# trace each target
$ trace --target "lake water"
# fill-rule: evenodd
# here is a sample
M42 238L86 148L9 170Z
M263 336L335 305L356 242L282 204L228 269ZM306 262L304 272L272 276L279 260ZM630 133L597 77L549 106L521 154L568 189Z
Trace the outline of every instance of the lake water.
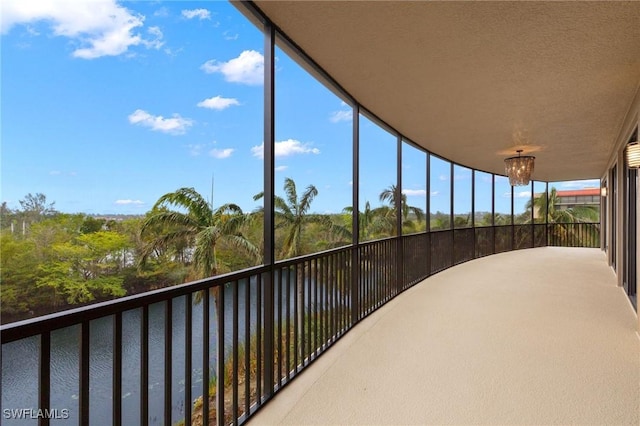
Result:
M6 419L6 409L37 408L39 336L2 345L2 417L0 421L2 425L37 425L37 419ZM51 332L51 409L69 409L69 419L51 419L51 425L78 424L79 366L79 343L80 325ZM92 321L90 328L90 424L101 425L112 425L112 413L113 317ZM123 425L139 425L140 347L141 309L123 312L122 395ZM149 306L149 425L163 425L164 364L164 303ZM180 297L173 300L172 353L172 424L184 418L185 305L186 297ZM202 392L202 303L192 303L192 397L194 401ZM215 305L211 299L210 306L210 336L209 359L210 377L215 377L217 333ZM225 292L225 352L231 351L232 329L232 288L226 287ZM244 336L244 313L247 281L239 282L239 336ZM255 335L256 313L256 285L253 279L250 288L250 334Z

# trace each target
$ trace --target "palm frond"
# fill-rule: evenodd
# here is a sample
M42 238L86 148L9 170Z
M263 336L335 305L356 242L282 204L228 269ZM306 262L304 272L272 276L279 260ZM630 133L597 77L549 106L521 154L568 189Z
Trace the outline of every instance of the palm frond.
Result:
M389 202L393 207L395 204L395 199L396 185L393 184L383 190L380 194L379 197L380 202L384 203L385 202Z
M279 196L274 196L274 208L277 217L279 215L285 217L293 217L294 215L292 208L294 206L289 206L283 198Z
M160 197L154 206L154 209L163 206L171 206L184 208L191 215L195 217L198 222L208 221L212 215L211 207L207 201L193 188L180 188L174 192L168 193Z
M317 188L313 185L309 185L303 194L299 204L299 208L298 215L302 215L307 213L309 211L311 203L318 194Z
M258 263L262 261L262 255L261 250L248 240L241 235L229 235L224 238L236 247L241 249L254 258L254 260Z
M219 238L220 238L220 231L218 227L211 226L203 229L197 234L194 253L194 262L199 273L199 278L206 278L217 274L216 246Z
M288 206L294 210L298 210L298 200L295 182L290 178L285 178L284 189L287 200Z
M185 227L191 229L197 229L198 224L195 218L183 213L172 211L161 211L146 218L142 225L141 230L144 233L150 228L154 226L167 225Z

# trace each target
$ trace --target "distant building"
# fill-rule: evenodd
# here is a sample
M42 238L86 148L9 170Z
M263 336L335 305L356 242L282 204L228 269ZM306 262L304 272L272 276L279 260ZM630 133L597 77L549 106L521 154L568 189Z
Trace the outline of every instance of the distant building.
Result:
M568 190L559 190L556 192L558 199L556 206L556 208L562 210L579 206L593 206L599 208L600 204L600 188L584 188L586 189Z
M558 200L554 207L559 210L564 210L569 208L573 208L577 206L592 206L599 211L600 207L600 188L583 188L585 189L567 190L557 190L556 193ZM538 207L534 211L534 220L544 216L544 213L539 212ZM544 193L534 193L535 198L542 196L544 197Z

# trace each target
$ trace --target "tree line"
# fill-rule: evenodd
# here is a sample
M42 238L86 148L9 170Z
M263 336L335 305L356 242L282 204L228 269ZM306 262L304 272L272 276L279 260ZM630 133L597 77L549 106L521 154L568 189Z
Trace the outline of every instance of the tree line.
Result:
M181 188L162 196L144 216L125 217L118 220L58 212L53 202L49 203L44 194L28 194L20 203L20 208L12 211L4 202L0 207L1 243L0 270L2 309L2 322L9 322L97 301L105 300L208 277L261 264L263 249L263 208L246 213L234 203L215 207L193 188ZM278 259L290 258L349 244L352 240L351 217L353 210L349 206L339 214L316 214L310 208L319 191L313 184L299 192L293 179L287 178L284 184L284 197L274 197L276 249ZM425 212L420 208L409 205L405 193L397 201L395 184L379 193L380 206L373 209L368 201L363 211L359 212L360 239L364 241L396 235L396 214L401 211L403 233L422 232L426 229ZM527 205L529 219L532 206L542 212L546 211L548 201L550 221L581 221L585 218L593 219L593 209L556 209L557 195L554 188L548 197L538 197ZM439 212L430 215L431 229L449 228L450 215ZM491 213L476 213L476 225L491 225ZM454 215L454 226L471 226L469 215ZM495 223L506 222L506 218L496 214ZM264 193L254 195L254 201L262 200Z

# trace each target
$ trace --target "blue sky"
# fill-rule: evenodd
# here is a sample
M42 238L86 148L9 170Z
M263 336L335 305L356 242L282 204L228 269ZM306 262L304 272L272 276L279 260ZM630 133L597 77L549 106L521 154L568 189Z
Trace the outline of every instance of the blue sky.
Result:
M184 187L193 187L209 198L214 177L214 205L235 202L248 212L261 204L251 197L262 190L263 36L242 14L226 2L119 2L111 1L74 2L3 0L1 21L2 75L1 109L2 199L13 209L26 194L41 192L62 212L144 214L162 194ZM320 192L312 207L316 212L338 212L352 203L351 108L278 48L276 54L276 188L281 196L284 177L294 178L300 192L312 183ZM362 116L361 121L361 208L367 200L379 206L378 193L395 182L396 138ZM411 205L426 206L425 155L405 145L402 165L403 187ZM448 162L431 161L431 210L448 211L450 178ZM457 166L454 175L456 212L470 209L470 172ZM476 198L490 206L490 186L477 180ZM497 190L497 209L507 209L506 187ZM598 181L561 183L558 187L598 186ZM528 190L516 187L516 195Z

